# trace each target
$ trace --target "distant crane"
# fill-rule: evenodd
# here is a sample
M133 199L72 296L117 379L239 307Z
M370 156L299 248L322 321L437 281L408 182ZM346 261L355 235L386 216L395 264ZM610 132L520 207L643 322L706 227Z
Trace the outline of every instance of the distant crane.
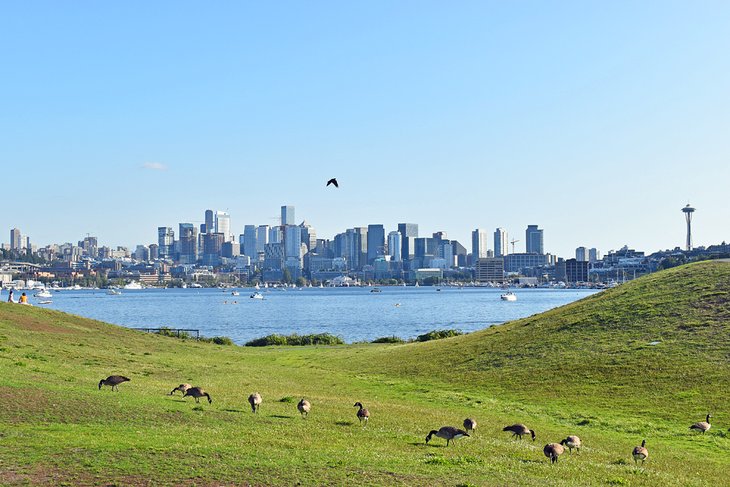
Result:
M513 238L510 242L512 246L512 252L514 255L515 251L515 243L520 242L520 240L514 239Z

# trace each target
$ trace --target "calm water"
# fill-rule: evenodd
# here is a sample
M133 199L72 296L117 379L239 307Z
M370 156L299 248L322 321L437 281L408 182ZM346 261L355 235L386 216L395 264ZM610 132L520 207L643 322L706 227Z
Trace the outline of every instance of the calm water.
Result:
M500 301L501 290L486 288L444 288L439 292L433 287L381 287L382 293L371 293L369 287L359 288L332 288L276 289L262 290L265 300L249 299L252 289L240 289L240 296L232 296L230 290L224 292L219 289L153 289L137 291L122 290L122 295L107 295L105 290L53 292L52 304L46 307L129 327L160 327L199 329L204 336L229 336L237 343L274 333L287 334L296 332L301 334L327 332L341 336L348 342L367 340L392 335L409 338L434 329L453 328L468 332L537 313L575 301L596 292L589 290L517 289L517 302ZM30 302L37 306L39 299L31 297Z

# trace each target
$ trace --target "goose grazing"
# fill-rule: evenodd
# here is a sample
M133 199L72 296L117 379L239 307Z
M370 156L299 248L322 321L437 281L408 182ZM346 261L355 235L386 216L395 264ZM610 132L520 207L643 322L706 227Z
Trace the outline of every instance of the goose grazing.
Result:
M543 452L545 456L549 458L552 464L557 463L559 456L564 453L564 448L561 444L557 443L551 443L544 446Z
M447 447L451 440L455 440L464 437L469 437L470 435L466 432L460 429L458 429L452 426L443 426L438 431L434 430L430 431L426 439L426 443L428 444L432 437L434 435L447 441Z
M534 442L536 437L534 430L529 429L523 424L515 424L513 425L507 426L503 428L503 431L508 431L513 433L512 436L513 437L517 436L520 440L522 437L524 435L530 434Z
M306 418L311 408L311 406L310 402L303 398L302 398L297 405L297 410L301 413L302 417Z
M647 448L645 446L647 441L644 439L641 444L641 446L636 446L633 450L632 455L636 464L640 460L642 461L642 465L649 455Z
M477 426L477 421L471 418L468 418L464 420L463 425L466 431L470 433L473 433Z
M356 414L361 423L361 425L364 420L366 426L369 419L370 414L368 410L364 408L361 402L356 402L353 407L359 407L359 409Z
M203 397L207 397L209 404L213 402L209 394L199 387L192 387L185 391L183 397L191 396L195 398L196 403L199 403L199 398Z
M711 414L708 413L706 416L706 421L702 422L698 422L690 426L689 429L694 430L701 431L702 433L703 434L709 430L710 430L711 426L710 422Z
M574 447L579 453L582 445L580 438L574 435L570 435L561 441L560 444L568 447L571 454Z
M175 391L179 391L184 395L186 391L192 387L192 385L191 384L183 383L185 384L181 384L173 389L169 394L170 395L174 395Z
M262 398L260 394L256 392L248 396L248 401L250 404L252 408L253 413L257 413L260 406L262 402Z
M132 380L126 377L117 375L113 375L99 381L98 387L100 391L103 385L111 386L112 391L116 389L118 392L118 385L124 382Z

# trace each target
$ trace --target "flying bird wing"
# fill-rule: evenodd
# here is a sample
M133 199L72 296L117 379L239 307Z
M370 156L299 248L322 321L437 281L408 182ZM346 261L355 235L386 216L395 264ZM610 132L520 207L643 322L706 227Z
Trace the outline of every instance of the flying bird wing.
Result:
M328 181L326 185L326 186L330 186L328 185L332 184L337 188L339 187L338 183L336 179L337 178L333 178L329 180Z

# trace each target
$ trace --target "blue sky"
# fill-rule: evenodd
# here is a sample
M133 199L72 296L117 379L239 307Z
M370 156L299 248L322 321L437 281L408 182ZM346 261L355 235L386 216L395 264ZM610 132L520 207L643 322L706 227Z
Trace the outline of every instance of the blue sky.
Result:
M0 216L1 241L9 241L9 229L17 226L37 244L78 240L89 232L107 246L155 242L157 226L200 221L206 208L230 211L234 232L241 233L245 224L273 223L281 205L289 204L325 238L351 227L383 222L389 231L399 222L418 222L423 235L442 230L468 246L471 229L503 227L521 241L528 223L545 229L545 251L569 257L580 244L606 251L627 245L648 251L683 245L685 228L680 208L689 201L696 207L694 231L696 246L730 240L730 206L727 201L730 172L730 2L263 2L133 2L6 2L0 5L0 154L4 208ZM337 176L341 189L323 188L328 178Z

